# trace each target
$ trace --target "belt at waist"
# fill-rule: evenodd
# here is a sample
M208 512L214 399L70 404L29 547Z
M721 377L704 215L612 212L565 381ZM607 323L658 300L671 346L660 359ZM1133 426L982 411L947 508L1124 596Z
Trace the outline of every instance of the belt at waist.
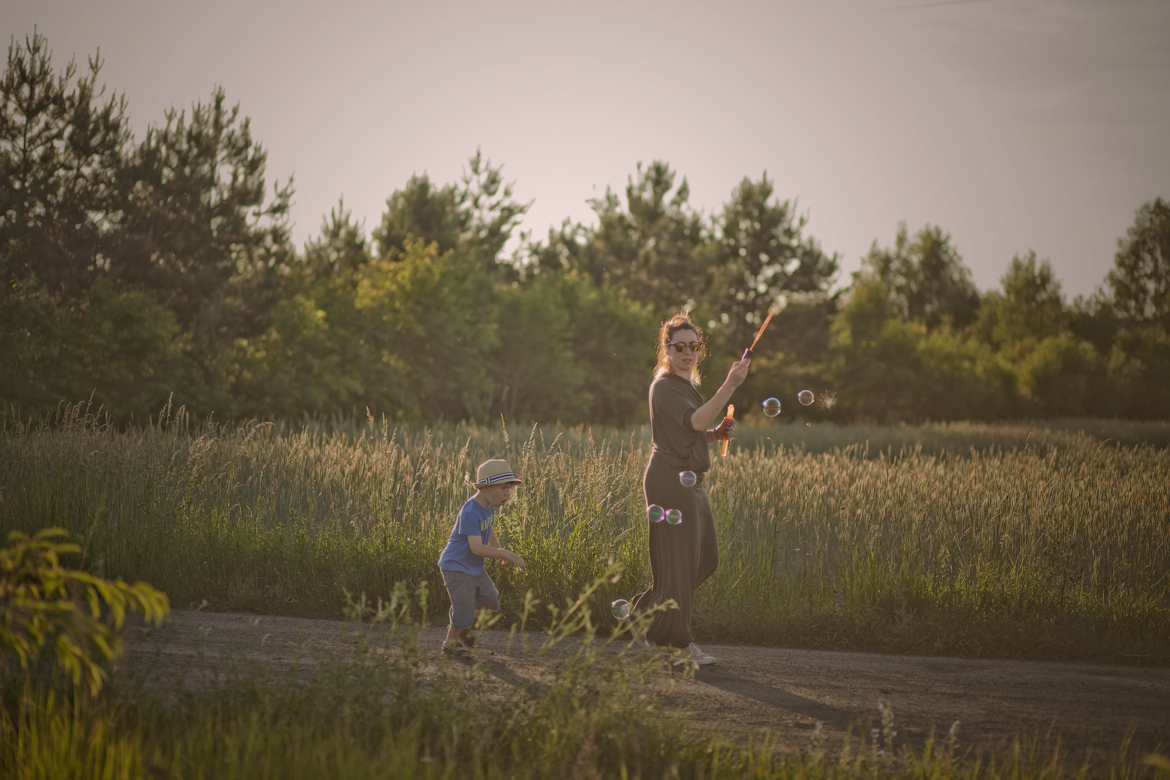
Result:
M698 487L704 483L707 471L694 471L688 468L685 462L680 463L677 459L671 457L659 450L652 452L649 461L647 470L655 469L670 470L681 476L682 473L689 471L695 475L696 480L694 486Z

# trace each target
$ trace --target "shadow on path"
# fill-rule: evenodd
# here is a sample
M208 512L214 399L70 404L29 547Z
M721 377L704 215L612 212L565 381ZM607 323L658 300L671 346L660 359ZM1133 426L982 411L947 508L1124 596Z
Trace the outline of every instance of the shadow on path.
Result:
M827 726L847 733L851 726L863 718L861 714L851 712L762 683L751 680L717 667L701 668L695 676L695 680L719 689L822 722Z
M763 683L755 681L717 667L710 667L699 671L695 676L695 681L781 709L822 722L828 727L846 733L855 733L864 740L866 736L865 728L871 722L876 722L877 713L859 713L842 709ZM902 724L896 725L897 735L893 740L893 746L898 747L908 744L921 750L928 740L926 735L908 729Z
M539 695L546 689L543 684L530 678L525 677L508 668L504 663L496 661L481 661L476 665L494 677L508 684L518 688L523 688L533 695Z

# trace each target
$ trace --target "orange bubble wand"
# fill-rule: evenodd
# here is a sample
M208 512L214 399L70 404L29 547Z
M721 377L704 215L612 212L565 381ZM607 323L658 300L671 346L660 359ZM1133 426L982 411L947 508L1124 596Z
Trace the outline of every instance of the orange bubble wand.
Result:
M775 308L771 308L750 347L746 349L741 358L741 360L750 358L756 345L759 341L775 313ZM727 457L730 441L730 436L722 440L720 447L720 453L721 457ZM729 403L725 420L732 420L734 417L734 405Z
M720 452L721 457L727 457L730 440L730 436L728 436L721 441ZM729 420L733 419L735 409L734 404L729 404L725 419Z
M745 351L741 359L746 359L751 357L754 348L759 341L771 320L775 312L775 308L771 308L769 312L750 347Z

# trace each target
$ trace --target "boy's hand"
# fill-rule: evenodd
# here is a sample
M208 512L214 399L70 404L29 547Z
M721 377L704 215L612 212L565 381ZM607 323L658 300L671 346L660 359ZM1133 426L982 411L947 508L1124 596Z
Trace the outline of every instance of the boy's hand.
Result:
M525 565L523 558L519 555L515 553L512 554L511 562L519 568L523 568Z

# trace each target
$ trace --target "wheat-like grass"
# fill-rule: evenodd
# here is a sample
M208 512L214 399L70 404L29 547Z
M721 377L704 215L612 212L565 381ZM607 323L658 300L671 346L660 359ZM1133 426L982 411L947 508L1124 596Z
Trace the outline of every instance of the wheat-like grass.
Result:
M742 429L732 456L715 462L710 483L721 543L721 568L699 592L694 625L700 638L794 645L1029 657L1112 658L1159 656L1170 643L1170 451L1160 446L1169 426L1068 422L995 426L966 424L896 428L776 426ZM146 580L168 591L177 607L206 600L214 607L308 615L339 615L344 591L388 594L395 582L428 583L433 593L443 593L435 562L479 461L506 456L525 482L500 525L506 543L526 558L526 569L491 564L508 614L516 613L528 591L548 605L573 597L613 559L626 570L622 581L597 592L598 606L648 584L641 476L649 451L648 430L454 425L431 430L376 420L191 427L182 411L151 427L117 431L73 408L49 425L29 427L10 422L0 435L0 527L28 530L59 524L85 544L85 566L106 575Z

